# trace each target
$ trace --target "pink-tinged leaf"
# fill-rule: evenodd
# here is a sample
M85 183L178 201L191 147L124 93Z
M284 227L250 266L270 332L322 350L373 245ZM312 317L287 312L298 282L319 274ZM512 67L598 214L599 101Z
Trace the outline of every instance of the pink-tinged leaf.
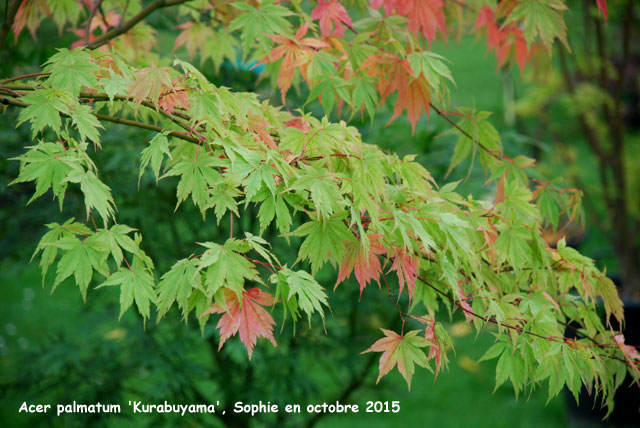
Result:
M319 20L320 29L323 36L328 37L344 37L345 26L353 30L352 20L351 19L343 5L337 0L318 0L318 4L311 13L311 19L315 20Z
M306 132L307 131L311 130L313 128L301 117L294 117L294 118L284 123L286 127L291 127L299 129Z
M608 21L608 16L607 5L606 0L596 0L597 5L599 9L603 15L605 19L605 21Z
M170 67L165 67L152 66L140 69L134 74L135 79L129 89L129 96L133 97L134 104L138 105L147 99L157 105L161 95L172 88L172 80L170 74Z
M633 346L625 344L625 339L622 334L614 335L614 339L619 349L635 373L636 376L640 377L640 369L637 368L640 362L640 354L637 349ZM640 387L640 383L636 380L636 384ZM612 335L614 333L611 328Z
M278 76L278 86L280 90L283 104L285 103L286 94L290 88L297 68L306 80L306 70L309 62L314 56L318 49L330 47L330 45L320 40L308 37L304 37L308 30L308 26L305 22L297 31L294 40L278 34L267 36L277 44L271 51L268 56L259 62L258 65L274 62L282 59Z
M350 276L353 271L355 275L360 287L360 295L372 279L379 283L379 279L381 271L381 263L377 255L386 254L388 251L379 240L383 236L376 234L368 234L369 244L368 251L363 247L360 241L349 241L345 247L345 254L341 265L336 283L336 287Z
M202 313L200 317L213 313L224 313L216 325L220 332L220 340L219 349L221 349L227 339L239 332L240 339L246 347L250 360L258 337L267 338L273 345L278 347L273 335L274 318L261 306L271 306L275 303L272 295L256 287L242 292L242 300L238 301L237 295L232 291L226 288L223 289L228 310L226 310L216 303Z
M460 297L460 301L458 303L462 310L466 320L468 321L472 321L472 317L471 313L473 312L471 307L467 301L471 298L466 294L465 294L464 290L460 287L462 282L460 280L458 283L458 293Z
M176 27L183 30L178 36L175 41L173 51L177 50L179 47L184 45L192 61L198 49L203 49L207 41L215 37L211 24L202 22L198 23L194 22L186 22Z
M435 331L436 322L433 316L411 316L415 319L422 323L426 326L424 336L430 346L428 357L428 360L435 359L436 370L435 371L436 378L442 365L442 351L443 346L440 342Z
M176 78L172 80L172 88L161 94L158 103L161 108L172 115L177 107L187 110L190 106L189 101L189 93L187 89L181 85L181 78Z
M36 31L39 26L43 16L49 14L49 9L46 1L40 0L22 0L14 18L12 25L12 29L14 33L14 39L16 43L19 35L26 26L34 39L36 39ZM17 2L21 0L13 0Z
M399 295L403 293L405 282L407 285L410 300L412 298L415 287L416 281L419 271L419 259L416 255L408 253L406 250L396 246L392 255L393 261L390 271L395 271L398 277L399 289Z
M414 364L417 364L423 367L427 367L428 359L421 348L429 346L429 342L423 337L418 336L419 330L413 330L402 336L390 330L381 329L386 337L380 339L362 353L375 352L382 352L379 364L379 373L377 382L397 365L399 371L402 375L410 388L412 377L415 369Z
M249 112L248 117L248 121L249 129L255 134L254 138L257 142L261 142L273 149L277 148L277 145L274 139L268 131L268 127L272 127L263 116L256 114L252 112Z
M110 28L117 27L120 22L121 16L114 11L109 11L104 16L99 12L96 13L93 18L89 27L89 35L88 40L90 43L99 37L94 32L98 29L100 29L101 33L106 33ZM84 46L86 37L86 27L83 27L73 30L74 34L80 38L72 44L72 49L77 47ZM94 6L89 6L90 10Z

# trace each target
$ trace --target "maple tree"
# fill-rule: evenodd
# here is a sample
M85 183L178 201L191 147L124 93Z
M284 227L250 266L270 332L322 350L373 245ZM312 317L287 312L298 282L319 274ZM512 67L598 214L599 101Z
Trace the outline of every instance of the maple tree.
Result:
M434 40L462 30L486 37L488 49L495 50L498 67L519 67L522 71L547 57L558 42L568 47L564 17L567 6L563 0L444 1L440 0L379 0L352 2L248 1L234 2L170 0L111 2L13 0L0 35L0 48L11 30L16 41L26 28L35 39L41 21L51 19L62 29L72 29L78 38L71 46L61 46L38 73L8 77L0 82L0 95L6 108L20 108L16 124L31 127L33 143L17 160L21 169L13 183L35 182L34 200L50 190L61 206L70 187L80 190L86 209L86 222L74 218L51 224L36 249L44 277L55 264L54 288L72 276L85 299L91 285L119 287L121 315L134 305L146 323L155 307L158 322L176 305L186 323L194 314L202 328L216 316L221 346L237 334L251 357L260 337L277 345L271 308L281 307L286 319L324 323L329 294L316 276L326 264L337 271L336 294L353 273L362 299L376 285L401 317L400 332L382 328L383 337L364 351L381 353L378 380L396 366L410 387L415 365L439 372L446 366L451 339L435 315L458 310L478 330L491 323L497 326L496 341L482 359L498 358L496 384L510 381L517 392L548 382L550 397L566 386L577 396L583 385L597 393L608 407L627 373L638 381L640 356L611 325L611 317L622 323L623 307L614 284L591 260L560 241L555 249L542 240L542 226L581 222L581 191L532 178L535 161L523 155L508 157L487 112L449 104L449 87L454 81L445 57L431 50ZM116 203L93 158L101 148L101 132L110 123L145 129L156 134L140 152L139 180L149 168L156 180L175 182L177 215L182 205L193 203L203 215L229 222L231 235L225 242L193 243L203 251L184 254L167 272L157 273L135 225L118 224ZM411 156L402 158L365 143L348 121L358 114L374 119L377 110L395 96L391 122L405 113L413 134L421 118L433 111L451 125L450 133L457 135L450 171L469 159L480 162L496 192L491 202L458 193L456 181L438 186L427 169ZM307 87L307 104L318 105L326 115L319 117L301 106L294 113L259 98L258 94L237 92L213 84L190 62L157 58L153 31L144 18L165 7L176 7L179 33L173 45L219 68L224 61L236 62L238 56L253 68L262 67L278 88L284 106L291 87ZM291 246L301 241L294 264L281 262L261 233L274 227ZM256 205L259 230L238 230L233 221L244 216ZM596 5L607 19L606 2L598 0ZM603 321L596 314L600 301L607 315ZM564 337L566 327L575 331L576 339Z

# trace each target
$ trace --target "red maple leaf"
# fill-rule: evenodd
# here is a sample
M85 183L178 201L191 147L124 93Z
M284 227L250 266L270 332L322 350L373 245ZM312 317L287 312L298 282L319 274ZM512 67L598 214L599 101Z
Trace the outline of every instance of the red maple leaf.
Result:
M203 316L212 313L224 313L216 325L220 332L220 340L219 349L221 349L227 339L239 332L240 339L247 349L250 360L258 337L266 337L274 346L278 346L273 335L273 327L275 323L272 316L261 306L271 306L275 303L272 295L256 287L243 292L241 302L237 300L237 295L232 291L226 288L223 289L228 309L227 311L218 304L214 304L199 316Z
M408 18L408 28L410 32L417 34L421 32L426 39L430 42L436 38L436 33L439 29L446 36L444 8L444 0L371 0L371 6L377 10L384 3L385 12L388 16L394 14Z
M420 74L418 78L412 80L406 89L398 91L398 98L395 105L393 114L389 123L401 115L405 107L407 111L407 118L411 124L412 130L412 136L415 132L415 129L423 110L428 114L431 100L431 91L424 75Z
M523 35L521 28L515 23L500 26L496 21L497 19L493 10L489 7L483 7L479 13L473 31L478 31L484 28L487 30L487 40L488 48L495 50L498 61L498 68L502 67L507 61L512 51L514 60L522 72L534 53L535 48L529 49Z
M363 62L360 69L367 69L370 76L377 77L376 86L381 98L381 105L392 92L398 91L398 98L394 108L394 111L389 123L399 117L405 108L407 112L407 117L412 126L412 136L423 110L428 114L431 100L431 90L424 74L415 76L408 61L391 54L374 55Z
M598 8L602 13L605 19L605 21L608 21L608 16L607 5L606 0L596 0Z
M392 257L393 261L392 265L389 271L395 271L398 277L399 289L399 294L402 294L406 282L410 299L412 298L419 270L419 258L415 255L400 247L395 247Z
M382 236L378 234L369 234L369 247L367 252L363 247L360 241L351 241L346 244L345 255L339 271L336 287L351 275L355 271L355 276L360 286L360 295L371 280L379 281L381 266L378 255L387 253L388 249L384 247L379 240Z
M307 64L313 57L317 50L331 46L320 40L308 37L304 37L308 31L308 26L305 22L298 30L293 39L282 35L267 35L278 45L271 50L268 56L258 63L258 65L274 62L282 58L283 59L279 70L278 79L278 84L284 104L287 91L291 86L296 68L298 69L306 80L306 72Z
M337 0L318 0L318 4L311 13L311 19L315 20L319 20L320 29L323 36L328 37L344 37L345 26L353 30L352 20L351 19L343 5Z

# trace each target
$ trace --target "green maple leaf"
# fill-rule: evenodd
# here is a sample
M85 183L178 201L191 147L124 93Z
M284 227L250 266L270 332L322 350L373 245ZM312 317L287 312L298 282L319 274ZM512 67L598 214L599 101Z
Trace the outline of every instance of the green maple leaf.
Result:
M186 319L189 311L189 299L194 289L204 291L202 287L202 279L197 266L199 262L197 259L181 259L172 266L171 269L162 276L157 288L159 292L157 304L158 306L158 318L163 317L169 310L172 304L176 301L183 314L183 319Z
M324 318L323 305L328 307L328 299L323 287L308 273L304 271L295 271L285 268L272 277L272 282L277 282L277 287L275 296L276 302L280 295L285 301L285 317L287 308L291 312L294 322L296 321L298 309L302 310L307 315L310 326L312 313L318 312L324 323Z
M504 191L504 201L498 204L497 207L501 208L503 215L514 220L518 219L529 220L533 220L539 218L540 213L532 203L533 195L530 190L515 180L505 180Z
M237 2L232 4L243 12L229 26L229 31L242 30L241 38L243 47L243 60L245 60L253 45L257 42L265 53L269 51L273 43L267 36L267 34L278 34L287 36L291 36L291 24L284 18L292 14L287 8L274 4L273 0L265 0L257 9L247 3Z
M87 213L87 217L94 208L106 222L110 219L114 218L115 212L115 204L109 187L101 181L98 178L92 171L86 171L74 170L66 177L66 181L80 184L80 188L84 195Z
M461 132L456 128L444 134L455 133L459 135L454 150L446 175L450 174L452 170L471 155L472 159L467 176L468 177L471 172L476 155L480 144L483 147L480 151L480 162L485 167L493 166L496 162L496 158L485 152L488 151L502 152L502 145L498 131L494 127L489 120L491 113L484 111L479 111L469 108L459 108L460 113L463 115L457 124L465 133ZM472 136L471 140L467 135Z
M306 237L299 250L298 260L308 259L311 264L313 275L329 260L336 262L342 259L345 249L345 241L354 240L354 237L342 220L343 215L335 215L330 218L322 220L312 220L302 225L289 235L295 236Z
M90 53L84 49L80 48L71 50L65 48L61 49L46 62L44 70L50 73L46 83L50 87L63 89L69 92L77 97L84 86L94 88L97 84L97 80L94 73L102 68L94 62Z
M130 85L130 82L123 76L114 72L112 69L109 69L109 77L104 77L100 79L99 84L102 85L103 90L107 95L112 102L116 95L126 96Z
M239 216L236 200L233 198L240 196L240 192L231 177L225 177L221 182L211 189L211 197L207 208L214 207L218 225L227 211L233 212L237 216Z
M324 168L319 169L303 166L304 175L301 175L291 187L293 190L302 191L309 191L311 198L316 210L322 218L328 217L341 208L344 203L342 196L334 175Z
M200 270L206 269L204 281L205 290L211 295L217 293L223 286L233 290L240 297L244 289L244 285L245 281L251 281L262 282L254 264L245 258L242 254L250 249L249 245L241 241L230 239L223 246L213 243L200 243L207 248L207 249L201 258L197 268Z
M70 109L70 114L73 122L81 136L81 141L84 142L87 138L93 142L99 144L100 139L100 135L97 128L105 129L102 125L94 115L93 115L89 106L79 104Z
M67 21L74 27L83 11L83 9L79 3L75 0L49 0L48 4L50 8L53 19L61 32L64 25Z
M30 104L19 113L16 127L28 120L31 124L33 137L47 126L51 127L56 134L60 134L61 124L60 112L67 113L68 108L63 99L59 98L59 91L55 91L50 89L40 89L21 97L20 101Z
M562 12L566 10L567 6L560 0L523 0L516 5L505 23L507 24L518 20L522 21L524 38L530 47L537 35L541 39L546 48L550 50L554 39L557 38L568 48L566 36L566 25L562 16Z
M517 270L527 263L527 260L532 260L532 254L529 242L532 236L531 231L524 227L521 221L517 221L512 225L505 225L498 237L492 248L496 250L498 255L498 260L501 262L507 261L510 266Z
M223 160L209 156L201 153L197 158L188 160L181 160L168 171L164 176L182 176L177 187L177 194L178 200L176 208L191 195L194 204L199 207L203 215L210 204L210 188L215 188L222 181L222 177L215 168L219 166L227 166Z
M12 159L21 161L20 173L17 178L12 181L9 185L31 181L35 181L36 185L36 189L33 195L27 203L30 203L51 188L54 196L58 198L60 203L60 209L62 205L67 186L67 177L72 170L83 171L79 158L74 156L75 152L68 152L62 144L41 142L38 145L30 147L26 154Z
M43 285L49 266L54 263L58 253L58 249L54 244L61 239L67 237L73 237L77 235L87 236L91 233L90 229L81 223L76 223L74 218L67 220L64 224L52 223L45 225L50 230L45 233L39 242L32 256L32 260L37 254L42 253L40 260L40 265L42 272L42 277Z
M81 240L73 236L65 236L56 241L51 244L64 252L60 259L57 266L56 275L52 291L56 289L61 282L73 275L76 282L85 301L89 284L93 276L93 271L105 272L105 264L108 253L101 242L90 237Z
M106 228L100 229L94 233L93 237L103 243L108 250L118 266L122 263L124 256L122 251L123 249L134 255L142 256L142 254L140 249L136 243L128 234L136 230L123 224L117 224L108 229Z
M164 156L171 158L171 153L170 155L168 140L165 133L159 133L149 142L148 146L143 149L141 153L141 160L138 184L144 172L144 171L149 164L151 164L151 168L158 182L160 176L159 174Z
M101 284L98 288L106 286L115 286L120 285L120 318L135 301L137 307L144 320L150 317L150 307L151 303L155 303L157 299L154 289L154 280L152 276L146 269L140 268L122 268L114 273Z

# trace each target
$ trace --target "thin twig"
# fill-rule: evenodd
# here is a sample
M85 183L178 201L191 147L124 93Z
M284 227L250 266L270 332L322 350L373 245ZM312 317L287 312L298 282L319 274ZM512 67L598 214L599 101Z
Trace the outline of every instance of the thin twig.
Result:
M90 9L90 13L86 23L85 26L85 45L89 45L89 39L91 32L91 24L95 15L99 8L103 0L98 0L96 4Z
M187 2L192 0L156 0L150 4L128 21L110 30L103 34L91 43L87 43L86 46L89 49L95 49L107 43L116 37L128 31L154 11L158 9L172 6Z

